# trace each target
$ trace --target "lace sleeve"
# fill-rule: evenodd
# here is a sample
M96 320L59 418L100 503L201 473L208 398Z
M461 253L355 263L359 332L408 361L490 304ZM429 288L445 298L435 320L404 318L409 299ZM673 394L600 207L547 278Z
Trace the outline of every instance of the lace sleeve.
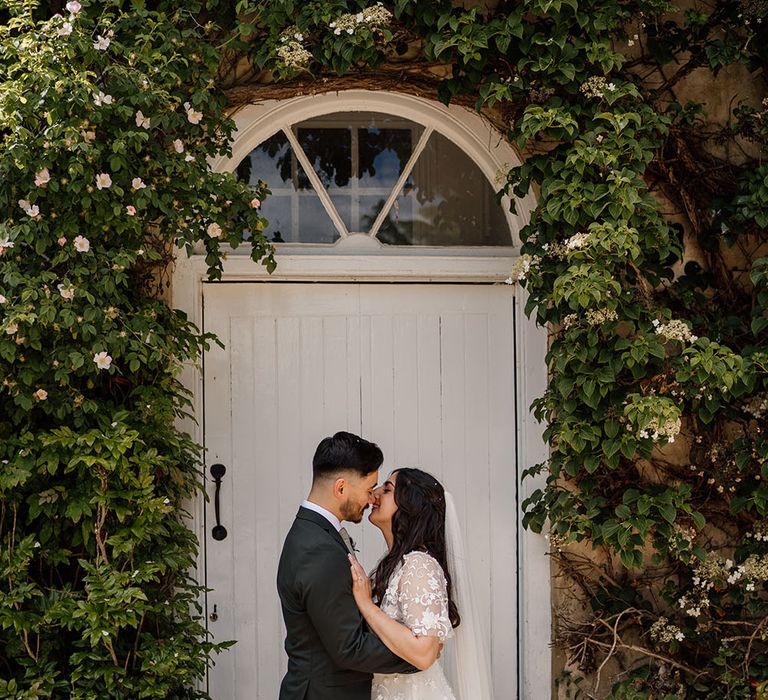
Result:
M451 637L453 630L449 619L447 589L447 584L443 570L433 557L423 552L412 552L405 557L398 588L398 601L402 611L404 624L417 636L435 636L441 639Z

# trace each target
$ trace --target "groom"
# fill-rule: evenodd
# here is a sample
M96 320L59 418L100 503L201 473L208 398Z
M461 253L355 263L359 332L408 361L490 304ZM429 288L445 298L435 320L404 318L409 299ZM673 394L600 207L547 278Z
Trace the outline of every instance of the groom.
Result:
M284 543L277 575L277 585L287 632L285 648L289 658L287 672L281 684L279 700L371 700L372 673L412 672L416 669L395 655L366 627L352 596L350 569L341 521L360 522L364 512L373 501L373 493L383 456L378 446L351 433L339 432L320 441L313 458L313 482L309 496L302 504Z

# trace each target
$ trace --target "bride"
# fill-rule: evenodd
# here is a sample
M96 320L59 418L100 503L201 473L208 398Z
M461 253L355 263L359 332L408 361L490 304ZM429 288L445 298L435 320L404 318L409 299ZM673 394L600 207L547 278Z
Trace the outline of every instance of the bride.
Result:
M375 500L369 519L383 533L388 549L369 579L360 563L350 555L354 597L362 615L372 630L390 650L421 670L412 674L374 674L371 700L490 700L490 674L469 591L469 582L457 518L451 497L432 476L418 469L402 468L394 471L374 493ZM452 689L437 659L445 641L455 636L452 651L456 674L456 686Z

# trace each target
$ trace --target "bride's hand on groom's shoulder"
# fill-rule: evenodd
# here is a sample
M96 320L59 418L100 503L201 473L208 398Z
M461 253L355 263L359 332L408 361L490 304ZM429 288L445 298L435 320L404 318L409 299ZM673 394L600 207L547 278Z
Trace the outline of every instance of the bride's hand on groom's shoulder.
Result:
M370 581L364 569L355 557L349 554L350 568L352 579L352 592L356 603L363 615L371 606L375 607L372 598L372 594Z

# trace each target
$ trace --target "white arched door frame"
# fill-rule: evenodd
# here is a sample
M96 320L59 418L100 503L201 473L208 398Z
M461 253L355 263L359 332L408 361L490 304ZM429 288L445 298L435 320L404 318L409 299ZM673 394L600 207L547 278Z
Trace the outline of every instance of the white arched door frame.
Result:
M532 194L516 201L516 213L506 212L514 246L502 248L397 247L384 245L364 234L351 234L332 244L277 244L277 270L271 275L249 258L246 250L229 250L223 265L222 281L418 281L501 283L508 277L510 269L520 250L519 230L527 223L536 202ZM359 111L389 113L425 125L444 135L470 156L490 182L494 182L498 174L521 162L518 156L503 136L475 112L404 94L362 90L353 90L281 100L271 100L243 107L234 116L236 128L231 154L211 162L214 172L232 172L251 150L281 129L304 120L336 112ZM538 700L551 695L550 604L550 574L546 540L520 527L518 531L518 614L517 645L519 674L517 696L526 700ZM519 418L516 425L519 469L546 460L547 449L542 437L542 428L528 411L532 401L543 394L546 387L546 331L520 313L516 319L515 370ZM207 278L203 251L191 256L179 249L173 277L172 305L186 313L199 328L203 327L202 291ZM202 417L203 377L196 367L186 368L182 380L193 393L193 414ZM206 540L202 498L192 505L193 527L201 543ZM518 475L518 514L522 500L541 484L530 478L520 485ZM202 422L185 421L181 427L202 445ZM526 293L518 286L515 292L517 309L524 309ZM200 571L204 554L201 546Z

